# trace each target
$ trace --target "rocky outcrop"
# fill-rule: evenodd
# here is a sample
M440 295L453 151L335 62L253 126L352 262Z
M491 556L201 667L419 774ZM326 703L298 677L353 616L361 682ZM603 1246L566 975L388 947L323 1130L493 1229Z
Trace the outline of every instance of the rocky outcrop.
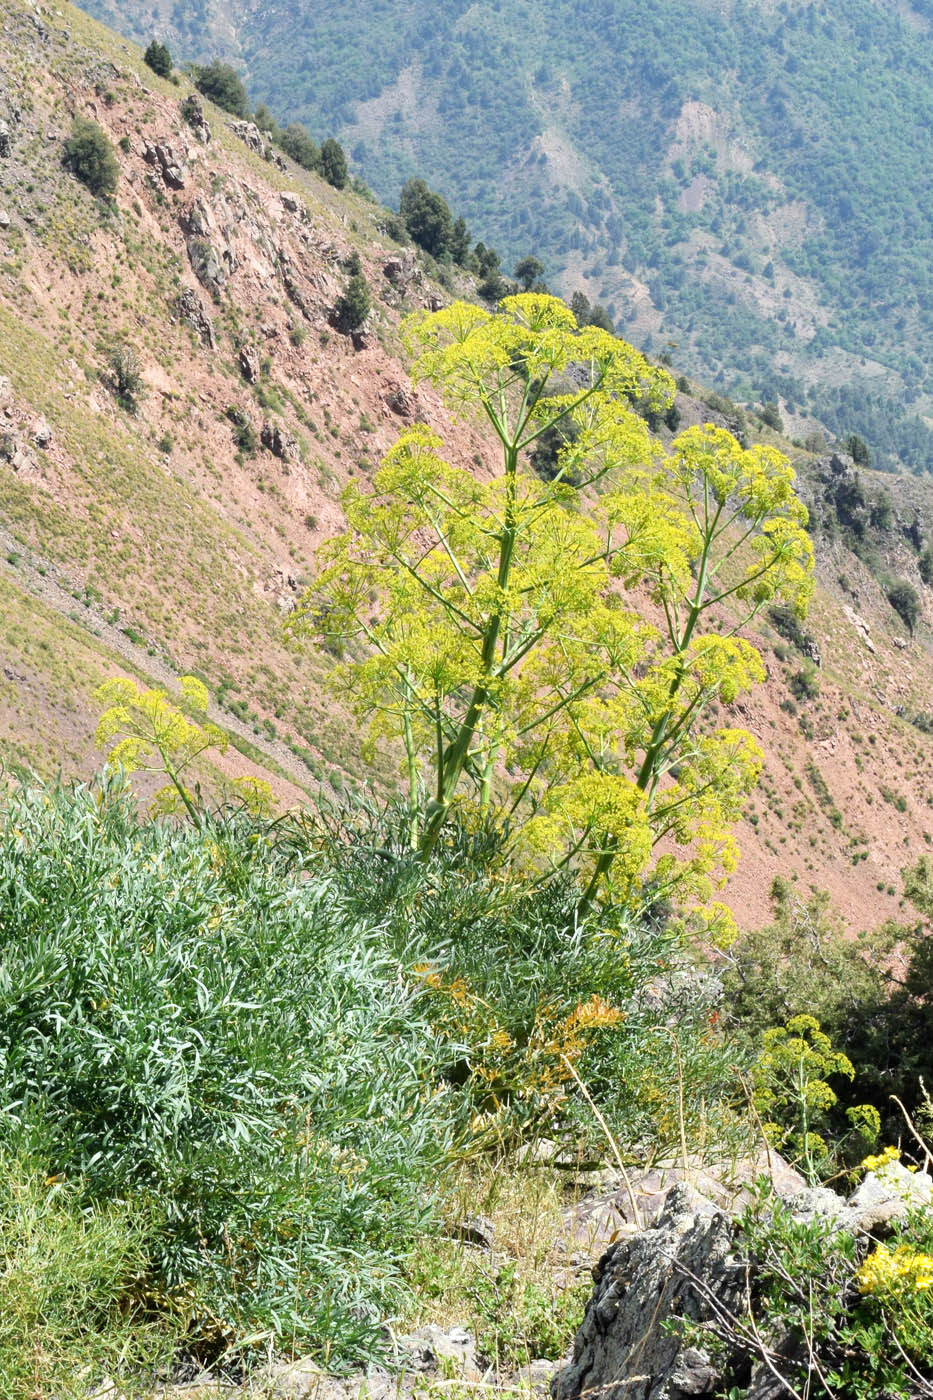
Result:
M731 1218L682 1182L673 1188L655 1226L609 1248L594 1272L596 1286L575 1341L572 1361L555 1378L551 1394L560 1400L582 1400L582 1396L598 1393L602 1400L684 1400L688 1396L712 1394L717 1374L706 1352L685 1344L676 1329L666 1330L675 1321L701 1322L710 1316L711 1306L706 1289L731 1312L740 1307L745 1274L744 1266L733 1257L733 1230Z
M689 1184L681 1181L671 1189L656 1224L613 1243L594 1269L595 1288L574 1343L572 1359L556 1376L551 1388L553 1400L580 1400L598 1394L601 1400L682 1400L721 1393L727 1375L745 1374L749 1400L774 1400L791 1392L764 1361L741 1350L718 1350L716 1362L697 1342L697 1328L713 1318L743 1318L748 1290L754 1288L754 1262L745 1258L732 1216L703 1197ZM933 1209L933 1179L923 1172L911 1173L898 1162L888 1162L868 1174L848 1200L826 1187L797 1189L783 1202L793 1219L802 1223L823 1222L830 1231L845 1231L862 1238L884 1232L914 1209ZM792 1335L764 1338L781 1355L793 1359L801 1342Z
M417 412L417 403L412 393L402 385L392 385L385 394L385 401L388 408L398 416L407 421L413 420Z
M11 154L12 142L11 134L9 125L6 121L0 120L0 158L6 158Z
M179 296L176 306L178 317L193 328L207 347L214 350L216 343L213 325L196 293L188 287Z
M191 128L198 140L207 145L212 140L212 133L204 117L203 107L200 97L192 92L181 104L181 113L183 118Z
M241 348L239 354L239 363L242 374L249 384L254 384L259 381L261 374L261 360L259 352L254 346L246 345Z
M220 249L208 239L196 237L187 240L187 250L192 269L200 282L216 297L224 286L232 269L225 249Z
M0 431L0 462L5 462L18 475L24 479L31 479L39 474L38 462L29 448L20 438L17 433L10 431Z
M260 437L262 445L285 463L293 462L300 455L297 440L282 429L278 424L266 421L262 426Z
M147 164L156 168L160 173L163 181L169 188L182 189L187 183L189 173L184 155L167 144L159 143L153 144L146 142L143 149L143 157Z
M302 221L306 221L308 217L306 208L298 196L290 192L281 192L280 198L283 208L288 212L298 216Z
M265 156L266 150L266 141L261 131L253 122L242 120L235 120L227 123L231 130L253 151L261 156Z

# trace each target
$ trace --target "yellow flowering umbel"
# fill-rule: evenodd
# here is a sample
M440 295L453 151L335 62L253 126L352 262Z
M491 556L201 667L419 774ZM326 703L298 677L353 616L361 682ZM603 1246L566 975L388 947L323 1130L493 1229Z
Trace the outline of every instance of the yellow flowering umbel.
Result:
M100 685L94 697L105 708L97 726L96 743L101 750L112 744L107 761L108 770L129 773L140 771L163 775L169 779L153 799L153 811L167 814L184 810L193 821L198 821L198 798L187 784L186 773L207 750L226 751L229 741L227 734L207 718L209 699L207 688L196 676L183 676L179 682L186 713L160 688L141 689L131 677L115 677ZM233 795L255 815L264 815L272 808L272 789L266 781L248 776L232 780Z
M465 795L482 821L494 819L525 835L524 858L543 869L574 869L582 878L581 914L608 890L633 900L648 879L655 899L705 907L736 860L731 830L761 769L761 750L745 731L705 723L713 710L730 707L765 676L761 656L738 633L760 609L779 599L803 617L812 589L812 548L789 462L771 447L742 445L715 424L689 428L666 449L632 405L661 412L673 401L674 380L630 346L596 327L579 325L561 300L530 292L505 298L495 313L464 302L408 318L401 329L417 378L431 381L454 409L476 413L498 440L496 475L489 479L446 459L442 440L426 424L413 425L390 449L366 490L351 482L342 499L348 528L318 550L316 576L285 623L289 637L339 645L345 658L331 675L378 746L393 738L404 755L411 846L429 854ZM545 481L533 467L536 454L554 433L563 441ZM657 622L649 623L625 600L636 587L655 604Z

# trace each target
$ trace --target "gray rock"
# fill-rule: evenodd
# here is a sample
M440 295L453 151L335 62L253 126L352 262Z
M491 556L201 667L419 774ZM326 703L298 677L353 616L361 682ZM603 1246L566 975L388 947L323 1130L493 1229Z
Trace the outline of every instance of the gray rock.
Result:
M281 193L280 197L283 207L288 211L299 216L304 220L307 216L305 207L299 196L287 191Z
M676 1327L678 1320L701 1322L711 1314L705 1288L724 1306L734 1311L740 1307L745 1269L732 1255L732 1220L686 1184L678 1184L669 1193L664 1211L656 1226L611 1246L594 1271L596 1286L575 1341L572 1360L555 1378L551 1391L556 1400L579 1400L598 1391L602 1400L684 1400L687 1396L713 1395L717 1377L704 1354L683 1345ZM702 1289L694 1281L694 1276L703 1280Z
M385 401L390 410L403 419L410 420L414 417L417 411L417 403L413 396L404 386L396 385L387 392Z
M39 467L36 459L27 447L21 441L15 432L0 432L0 460L7 462L14 472L24 479L29 479L39 474Z
M240 120L227 123L231 130L252 150L260 155L264 155L266 143L262 134L256 125L252 122Z
M446 1330L435 1324L429 1324L414 1332L396 1339L400 1358L406 1370L426 1373L436 1371L441 1361L454 1361L461 1375L467 1376L476 1370L475 1342L471 1333L464 1328L455 1326Z
M239 364L244 377L251 385L259 381L261 374L261 360L259 352L254 346L243 346L239 353Z
M0 406L8 404L12 399L12 385L10 379L4 375L0 375Z
M297 441L289 434L281 429L279 425L266 421L262 427L260 436L261 444L285 463L293 461L300 455Z
M490 1251L494 1247L496 1229L495 1222L488 1217L476 1214L470 1214L460 1221L449 1230L450 1236L468 1244Z
M810 1223L818 1219L830 1222L836 1221L843 1229L848 1221L846 1201L828 1187L810 1187L796 1193L787 1200L787 1205L794 1218L804 1223Z
M11 223L11 217L6 209L0 209L0 229L4 230L10 227Z
M203 197L198 196L182 217L182 227L192 236L205 238L209 237L216 227L212 212Z
M204 344L211 349L215 348L215 336L212 322L205 312L201 302L196 293L191 288L183 290L176 305L177 312L180 318L191 326L199 336Z
M542 1359L536 1359L520 1368L516 1374L516 1379L526 1384L531 1390L540 1392L548 1390L559 1369L559 1363Z
M52 438L52 431L49 425L44 419L40 419L33 429L33 439L37 447L45 451L50 446Z
M388 281L399 290L403 290L410 284L420 284L422 276L413 252L408 251L389 259L383 264L383 274Z
M899 1162L888 1162L877 1171L870 1171L847 1202L847 1226L856 1231L866 1233L880 1229L905 1218L910 1210L929 1208L933 1205L933 1179L925 1172L912 1173Z
M0 120L0 158L10 157L12 144L10 128L7 122Z
M170 146L159 143L154 145L146 142L143 149L143 157L146 162L160 171L164 183L170 187L178 189L184 188L188 178L188 169L183 156Z
M199 281L216 295L225 284L228 277L228 264L222 252L210 241L202 238L189 238L187 245L187 250L192 268Z

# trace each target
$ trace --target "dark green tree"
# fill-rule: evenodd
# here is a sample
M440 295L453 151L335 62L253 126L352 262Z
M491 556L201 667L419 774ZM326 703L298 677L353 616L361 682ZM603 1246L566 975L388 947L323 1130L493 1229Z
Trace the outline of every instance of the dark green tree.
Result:
M144 61L154 73L163 78L167 78L172 74L173 63L169 48L153 38L144 53Z
M589 323L589 318L591 309L589 300L582 291L578 290L573 293L570 304L570 307L580 327Z
M242 119L248 118L250 113L248 97L242 82L234 67L215 58L209 65L198 67L195 71L195 85L202 94L221 108Z
M760 415L762 423L779 433L783 432L783 422L781 418L777 404L772 401L768 401L762 405Z
M304 126L296 122L288 125L280 134L279 143L283 151L305 169L316 170L320 168L321 151Z
M368 316L371 306L371 298L367 282L361 272L350 277L344 292L337 301L334 308L334 323L339 330L347 334L361 326Z
M530 292L543 278L545 270L544 266L539 259L532 255L528 255L521 259L517 264L514 270L514 275L519 281L523 291Z
M921 612L920 600L917 592L910 583L904 580L898 580L888 587L886 596L889 603L902 619L912 636Z
M453 225L449 242L449 252L454 262L460 266L465 266L469 258L470 248L470 236L465 221L462 216L456 219Z
M333 186L338 189L344 189L348 182L348 172L345 154L340 143L333 138L326 138L321 146L318 168L323 177Z
M399 213L412 240L425 251L435 258L441 257L450 250L453 228L453 223L449 206L441 195L431 191L423 179L410 179L401 190Z
M850 434L843 442L843 450L850 455L857 466L868 466L870 462L870 450L862 438L855 434Z
M615 333L615 326L606 308L601 303L595 303L591 306L588 320L588 324L592 325L604 330L608 333L614 335Z
M104 197L113 194L116 190L119 174L119 167L113 147L104 130L97 123L78 116L74 121L71 137L65 143L63 154L63 163L95 196Z

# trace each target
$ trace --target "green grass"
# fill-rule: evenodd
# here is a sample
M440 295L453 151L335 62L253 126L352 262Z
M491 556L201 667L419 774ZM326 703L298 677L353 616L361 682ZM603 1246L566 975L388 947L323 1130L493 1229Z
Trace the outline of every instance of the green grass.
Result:
M0 1393L8 1400L82 1400L108 1376L126 1393L135 1395L153 1379L156 1366L170 1357L176 1337L164 1318L157 1324L146 1316L143 1280L153 1222L143 1203L132 1207L119 1202L89 1208L82 1199L82 1182L61 1177L50 1179L39 1163L0 1147L0 1284L4 1296L0 1319Z

